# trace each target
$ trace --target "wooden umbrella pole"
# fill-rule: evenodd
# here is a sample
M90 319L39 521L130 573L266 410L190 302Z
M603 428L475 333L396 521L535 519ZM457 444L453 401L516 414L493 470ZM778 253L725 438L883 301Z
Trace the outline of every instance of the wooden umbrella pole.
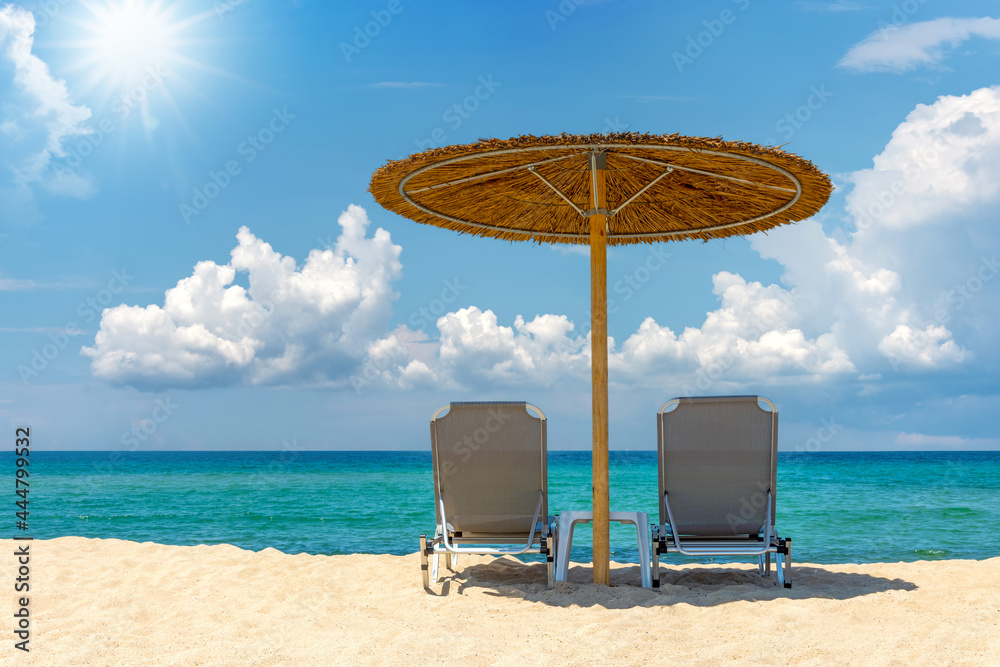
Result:
M607 273L606 258L607 236L606 187L605 171L606 155L603 151L592 151L591 156L591 198L594 210L590 212L591 314L593 442L592 462L593 502L593 569L594 583L610 585L609 569L610 559L609 534L608 390L607 305Z

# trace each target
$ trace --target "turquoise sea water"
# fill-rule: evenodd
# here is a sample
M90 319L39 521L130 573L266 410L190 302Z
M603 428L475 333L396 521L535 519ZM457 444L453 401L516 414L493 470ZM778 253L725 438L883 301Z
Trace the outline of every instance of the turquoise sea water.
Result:
M29 534L40 539L71 535L184 545L227 543L254 550L272 547L288 553L410 553L416 551L419 533L434 533L431 457L427 452L153 452L117 454L106 452L34 452L31 457ZM983 559L1000 555L1000 452L927 453L781 453L778 458L778 532L793 538L794 560L820 563L909 561L927 559ZM611 452L611 509L647 511L655 521L657 510L656 452ZM590 508L590 452L549 452L550 511ZM638 557L634 528L612 524L613 560L635 563ZM578 526L574 535L573 560L586 561L591 557L588 526ZM12 500L6 537L24 533L14 529L14 505Z

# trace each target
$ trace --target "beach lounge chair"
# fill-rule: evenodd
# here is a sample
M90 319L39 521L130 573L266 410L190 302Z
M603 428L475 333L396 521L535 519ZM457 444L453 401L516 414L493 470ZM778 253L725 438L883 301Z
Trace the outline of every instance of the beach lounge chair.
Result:
M436 411L431 420L431 444L437 525L435 536L428 542L426 535L420 535L421 563L424 588L437 581L439 555L445 555L450 569L456 568L458 554L514 555L535 551L547 556L548 586L552 588L556 537L556 520L548 514L546 418L540 409L524 402L454 402Z
M778 537L775 527L777 440L778 411L769 400L755 396L727 396L721 397L676 398L664 404L658 414L659 524L652 527L652 553L653 587L659 588L659 555L677 553L696 558L706 556L757 556L760 575L769 577L771 556L775 554L778 584L791 588L791 539ZM760 401L770 406L770 413L760 407Z

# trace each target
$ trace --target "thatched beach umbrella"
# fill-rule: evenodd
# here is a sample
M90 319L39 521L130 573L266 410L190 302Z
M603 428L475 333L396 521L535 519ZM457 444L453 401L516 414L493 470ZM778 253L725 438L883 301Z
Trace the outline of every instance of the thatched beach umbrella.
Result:
M374 173L369 190L382 206L412 220L469 234L506 240L590 245L591 264L591 332L593 400L593 496L594 582L609 584L608 503L607 318L606 246L690 239L709 239L751 234L812 216L826 203L832 189L829 179L810 162L782 150L748 143L674 135L624 133L597 135L523 136L508 140L489 140L428 150L385 165Z

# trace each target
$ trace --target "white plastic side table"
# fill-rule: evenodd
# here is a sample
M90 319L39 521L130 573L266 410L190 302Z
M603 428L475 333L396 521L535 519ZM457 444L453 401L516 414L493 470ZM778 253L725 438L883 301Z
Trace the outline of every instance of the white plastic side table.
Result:
M559 515L557 559L555 577L556 581L566 581L569 563L573 529L576 523L591 523L593 519L593 511L561 511ZM652 577L650 559L649 529L648 514L644 512L621 511L609 513L609 520L624 524L629 523L636 526L640 558L641 579L643 588L652 588Z

